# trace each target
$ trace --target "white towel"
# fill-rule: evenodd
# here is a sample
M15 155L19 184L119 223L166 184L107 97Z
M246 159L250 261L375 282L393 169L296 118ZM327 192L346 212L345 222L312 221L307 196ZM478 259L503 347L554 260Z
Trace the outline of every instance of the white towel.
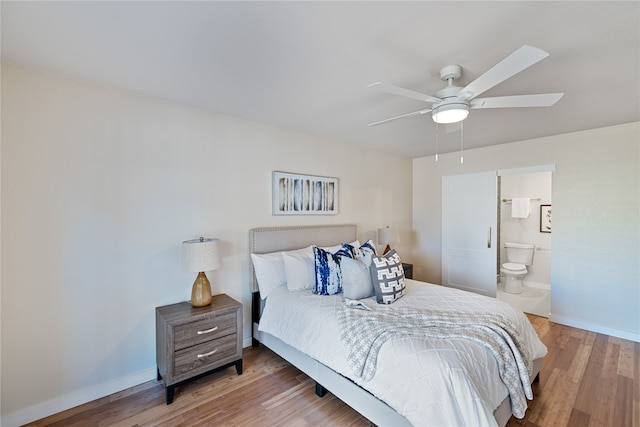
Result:
M531 212L531 206L529 198L512 198L512 210L511 214L512 218L528 218Z

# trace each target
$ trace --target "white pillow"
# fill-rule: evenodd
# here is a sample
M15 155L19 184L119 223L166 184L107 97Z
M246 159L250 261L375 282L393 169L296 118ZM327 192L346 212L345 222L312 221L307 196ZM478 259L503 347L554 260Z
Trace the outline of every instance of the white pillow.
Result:
M375 292L368 264L371 264L371 255L361 260L356 260L346 257L342 257L340 262L342 271L342 284L344 297L357 300L367 298L375 295Z
M274 253L258 254L251 254L252 260L261 298L266 299L269 294L275 289L286 284L286 277L282 252L272 252Z
M283 252L282 255L284 263L285 274L287 287L289 291L294 291L308 289L313 289L315 285L315 273L314 254L311 246L300 251Z

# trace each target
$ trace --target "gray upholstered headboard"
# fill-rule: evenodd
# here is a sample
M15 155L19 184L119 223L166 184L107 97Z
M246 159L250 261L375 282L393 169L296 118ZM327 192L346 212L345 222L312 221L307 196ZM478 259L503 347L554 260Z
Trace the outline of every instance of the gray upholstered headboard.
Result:
M356 241L356 226L352 224L334 225L298 226L254 228L250 230L250 253L265 253L290 250L302 248L314 244L321 246L329 246L342 243ZM253 268L253 264L250 261L250 284L252 292L258 292L258 287Z

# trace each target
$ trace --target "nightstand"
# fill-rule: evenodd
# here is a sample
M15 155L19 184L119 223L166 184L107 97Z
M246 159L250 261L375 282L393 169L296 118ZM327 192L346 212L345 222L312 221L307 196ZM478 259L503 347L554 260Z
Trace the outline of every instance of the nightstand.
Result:
M242 305L227 295L215 295L211 304L205 307L192 307L188 301L156 308L156 345L157 377L165 382L166 389L166 404L172 404L175 387L181 383L210 372L235 365L238 376L242 373Z
M407 263L402 263L403 268L404 272L405 278L409 279L413 279L413 264Z

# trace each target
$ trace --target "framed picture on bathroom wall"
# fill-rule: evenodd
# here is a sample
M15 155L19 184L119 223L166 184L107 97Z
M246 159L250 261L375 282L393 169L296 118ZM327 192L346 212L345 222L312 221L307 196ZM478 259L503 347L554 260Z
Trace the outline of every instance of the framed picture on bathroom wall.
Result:
M540 232L545 233L551 233L552 227L552 210L551 205L540 205Z

